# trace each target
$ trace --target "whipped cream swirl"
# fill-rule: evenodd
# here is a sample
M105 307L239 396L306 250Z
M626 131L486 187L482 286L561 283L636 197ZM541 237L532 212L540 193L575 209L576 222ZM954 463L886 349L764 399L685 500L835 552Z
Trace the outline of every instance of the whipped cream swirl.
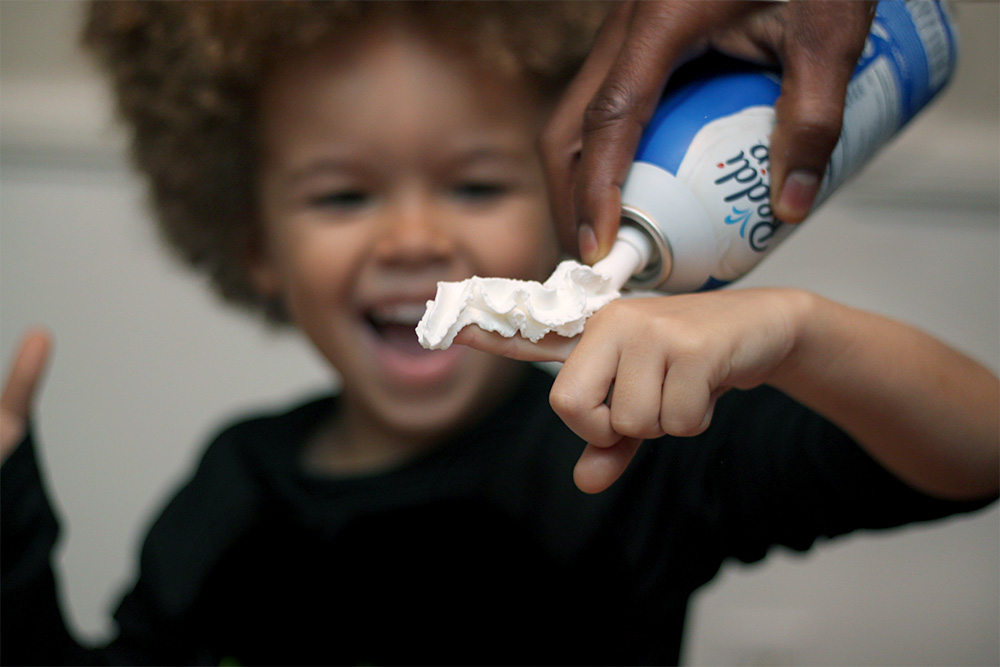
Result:
M570 338L582 332L586 321L594 312L620 296L611 276L600 271L572 260L567 260L560 263L545 283L513 279L473 277L459 282L439 282L435 299L427 302L427 309L415 329L420 343L426 349L448 349L461 328L474 323L484 330L498 332L506 338L518 334L534 343L551 331Z

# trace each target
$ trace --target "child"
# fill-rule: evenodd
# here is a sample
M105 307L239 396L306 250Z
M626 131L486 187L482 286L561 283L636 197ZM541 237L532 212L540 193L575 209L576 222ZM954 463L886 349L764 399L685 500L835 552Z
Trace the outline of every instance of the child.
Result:
M536 347L467 330L456 347L432 354L417 347L413 328L437 282L479 275L544 279L559 258L535 138L559 92L582 58L603 8L590 4L115 3L94 5L86 35L113 75L124 115L135 131L135 159L149 176L165 234L188 262L209 274L221 295L299 329L343 380L341 392L228 425L208 448L198 470L154 524L143 547L139 578L116 612L118 634L106 647L80 648L61 622L48 557L57 531L36 471L28 421L32 393L46 356L44 336L30 338L4 390L2 446L11 453L3 468L3 643L6 662L213 663L676 663L688 598L730 557L757 561L774 544L805 550L817 538L938 517L984 506L996 497L998 379L970 360L906 326L793 290L746 290L615 302L593 317L578 342L549 338ZM470 345L518 358L565 358L558 378Z

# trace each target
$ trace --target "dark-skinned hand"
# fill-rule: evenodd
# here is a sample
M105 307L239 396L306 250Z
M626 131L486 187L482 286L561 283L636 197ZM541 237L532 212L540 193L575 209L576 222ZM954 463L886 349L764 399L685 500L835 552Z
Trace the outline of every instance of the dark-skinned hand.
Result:
M771 205L778 219L794 224L805 219L809 213L841 129L847 85L861 53L874 16L875 2L867 0L790 0L786 2L729 0L645 0L624 2L611 8L587 59L555 109L542 134L540 145L562 247L590 264L607 255L618 230L622 187L644 129L654 111L668 80L677 67L710 50L755 63L782 68L782 89L775 107L777 119L771 140Z

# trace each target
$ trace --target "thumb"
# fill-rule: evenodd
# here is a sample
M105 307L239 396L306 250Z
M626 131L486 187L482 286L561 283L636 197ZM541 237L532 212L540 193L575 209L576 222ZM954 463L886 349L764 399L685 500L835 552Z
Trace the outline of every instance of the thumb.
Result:
M772 175L772 203L775 216L784 222L795 223L803 221L811 212L831 155L840 135L846 90L846 81L834 82L809 68L795 67L785 71L781 96L775 105L776 123L772 136L770 152Z
M846 100L847 89L865 42L872 19L874 4L866 2L850 3L829 2L797 5L800 21L794 34L786 35L786 45L781 56L783 68L781 93L775 105L776 123L771 139L772 205L776 217L785 222L798 223L809 215L817 196L832 153L840 137ZM831 23L840 27L833 30Z
M642 442L640 438L622 437L618 442L609 447L600 447L590 444L585 447L574 469L574 482L581 491L590 494L600 493L612 485L623 473L635 455Z

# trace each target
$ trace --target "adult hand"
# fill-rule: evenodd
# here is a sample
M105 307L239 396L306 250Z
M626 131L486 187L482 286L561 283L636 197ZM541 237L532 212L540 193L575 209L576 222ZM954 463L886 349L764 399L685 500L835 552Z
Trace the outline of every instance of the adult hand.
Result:
M782 67L782 89L776 104L777 121L771 140L771 204L777 218L789 223L801 222L808 215L841 129L847 85L861 53L874 15L874 0L789 0L785 2L731 0L650 0L617 4L606 18L588 58L558 104L542 134L540 144L561 242L568 252L578 252L590 264L609 253L618 229L622 187L642 134L670 76L678 66L711 49L746 61Z
M23 438L40 381L50 356L51 338L47 332L40 330L31 330L24 336L0 396L0 461L5 461Z

